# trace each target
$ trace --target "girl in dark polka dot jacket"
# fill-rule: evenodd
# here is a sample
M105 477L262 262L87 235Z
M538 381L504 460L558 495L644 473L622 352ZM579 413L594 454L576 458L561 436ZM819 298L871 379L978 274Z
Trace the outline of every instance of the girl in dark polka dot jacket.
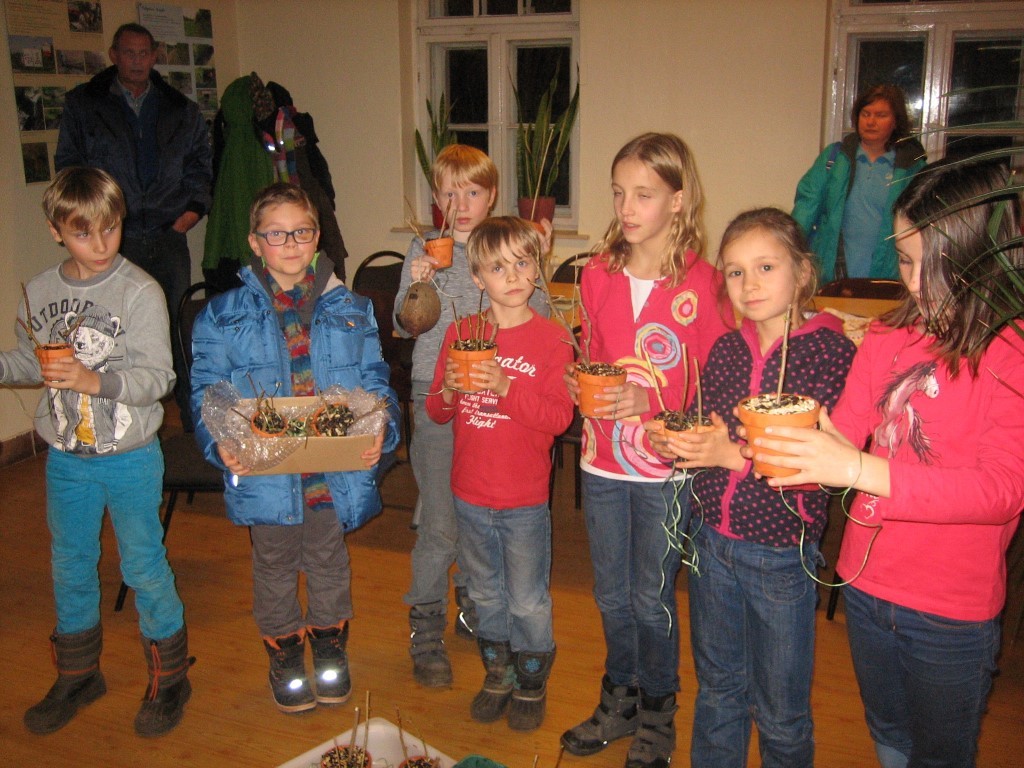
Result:
M741 455L734 408L743 397L777 391L787 313L792 315L784 391L811 397L831 410L842 392L856 347L843 336L840 320L825 313L805 315L801 310L815 293L816 269L801 231L792 217L775 208L747 211L732 221L725 231L718 255L728 295L742 321L740 329L721 337L713 347L702 376L705 410L711 414L713 430L667 438L651 433L652 444L680 468L694 470L692 535L699 559L698 572L689 577L692 646L699 685L691 741L691 766L745 765L752 719L758 727L763 764L808 768L813 765L814 743L810 703L816 590L801 561L814 565L826 517L827 495L817 486L804 486L781 494L754 475L751 463Z

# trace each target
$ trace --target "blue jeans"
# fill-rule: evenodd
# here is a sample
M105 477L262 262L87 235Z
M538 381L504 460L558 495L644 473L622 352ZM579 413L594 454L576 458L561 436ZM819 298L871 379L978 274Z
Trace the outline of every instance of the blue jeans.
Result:
M974 766L980 725L996 665L995 661L1000 644L999 617L982 622L960 621L918 611L871 596L849 585L844 588L847 626L853 661L869 729L884 768L906 765L917 768Z
M700 557L700 573L689 577L692 646L698 683L691 744L691 765L695 768L741 768L746 767L752 720L757 726L763 768L809 768L813 766L814 748L810 700L814 650L816 587L802 568L798 548L776 548L726 537L706 526L698 531L694 541ZM817 546L804 544L805 559L813 564L817 557Z
M413 381L414 427L410 460L419 493L420 513L416 531L417 537L412 553L412 582L404 600L409 606L424 605L439 602L447 604L449 586L448 573L458 557L461 569L461 556L458 550L458 534L450 479L453 453L453 432L451 423L437 424L426 414L424 393L429 392L430 382ZM466 576L460 570L452 577L457 586L465 586Z
M513 651L549 652L554 648L551 599L549 590L551 559L551 518L547 504L507 509L495 509L473 505L455 496L455 507L462 552L462 562L469 580L469 594L476 606L478 619L477 632L482 639L510 642Z
M649 696L663 696L678 691L679 650L675 582L681 563L678 553L669 547L665 526L673 497L678 496L684 507L680 528L685 531L689 517L689 493L678 493L674 483L650 483L611 479L583 471L582 484L585 516L595 583L594 594L602 619L607 651L605 666L607 675L614 685L637 685Z
M100 621L100 586L97 569L100 556L100 535L105 506L109 512L116 537L124 581L134 590L142 635L151 640L167 639L183 626L183 608L174 584L174 576L167 562L159 513L162 496L163 456L156 438L149 444L125 453L83 457L53 449L49 450L46 467L47 499L47 520L51 535L52 572L57 619L57 634L73 634L92 628Z

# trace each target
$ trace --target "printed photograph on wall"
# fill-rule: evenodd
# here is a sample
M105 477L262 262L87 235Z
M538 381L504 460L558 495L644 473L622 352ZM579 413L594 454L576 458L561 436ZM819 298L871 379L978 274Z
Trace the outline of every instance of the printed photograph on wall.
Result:
M195 66L212 67L214 64L214 46L210 44L203 43L199 44L193 44L193 62Z
M99 51L87 50L84 52L86 72L89 75L97 74L108 66L110 62L105 53Z
M20 131L36 131L45 129L45 123L42 88L33 86L17 86L15 90L18 123Z
M54 54L53 37L47 37L16 35L9 35L10 56L12 68L15 73L22 73L35 74L56 72Z
M192 75L186 71L169 71L165 76L170 85L183 94L191 97L194 93Z
M186 9L184 13L184 26L185 36L190 37L212 39L213 35L212 18L211 10L203 9L190 10Z
M85 52L81 50L70 50L58 49L56 53L57 71L60 74L72 74L83 75L87 73L85 58Z
M43 142L22 143L21 147L26 183L49 182L51 178L47 144Z
M69 26L72 31L88 33L101 33L103 29L101 3L97 1L83 0L67 0Z

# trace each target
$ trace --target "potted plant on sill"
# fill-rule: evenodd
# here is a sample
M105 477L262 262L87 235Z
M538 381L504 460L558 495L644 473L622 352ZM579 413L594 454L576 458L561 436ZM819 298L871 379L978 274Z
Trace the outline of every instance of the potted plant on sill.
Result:
M538 103L534 122L519 122L516 131L516 160L518 211L521 217L530 221L553 220L555 206L554 185L558 178L560 164L569 145L579 106L579 86L578 81L567 108L557 117L552 114L554 96L558 86L559 78L557 71ZM519 117L525 114L518 90L512 85Z
M415 148L418 161L429 187L433 190L432 175L432 164L438 153L448 146L457 142L457 137L454 131L450 129L449 124L451 113L451 105L447 103L443 91L439 98L436 111L430 99L425 100L430 124L430 152L429 156L422 134L417 128L415 132ZM433 201L431 206L433 226L439 230L444 222L442 212Z

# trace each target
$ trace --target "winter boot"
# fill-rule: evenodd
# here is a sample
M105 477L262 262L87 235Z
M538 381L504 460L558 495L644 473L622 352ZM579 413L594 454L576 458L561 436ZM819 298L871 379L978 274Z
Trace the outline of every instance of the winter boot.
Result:
M416 681L425 687L442 688L452 686L452 670L443 639L446 623L445 607L440 601L431 604L412 606L409 617L411 631L410 638L410 652L413 662L413 674Z
M510 644L506 641L498 642L486 640L478 637L477 640L486 674L482 689L477 693L472 702L470 710L471 717L478 722L488 723L498 720L503 714L512 695L515 671L512 665L512 653Z
M163 735L175 727L181 720L184 707L191 695L191 686L187 676L189 667L195 662L195 658L188 655L187 630L184 625L176 633L165 639L157 641L142 637L142 646L148 664L149 683L142 704L136 716L134 727L138 735L148 737Z
M458 607L458 611L455 622L455 631L456 635L469 640L474 640L478 621L475 604L469 596L467 587L455 587L455 599Z
M65 726L74 716L79 708L96 700L106 692L105 680L99 668L99 659L102 647L102 626L98 624L92 628L75 634L53 634L50 638L52 658L58 672L58 678L41 701L26 711L23 721L30 732L37 734L46 734L54 732Z
M508 725L513 731L530 731L540 727L545 715L546 693L546 686L555 655L554 649L548 653L539 652L519 651L514 654L514 665L516 680L508 713Z
M316 699L311 687L304 667L305 631L301 630L290 635L274 638L264 638L264 643L270 659L269 682L276 705L283 713L295 713L313 709L316 705Z
M351 693L351 685L346 650L348 634L348 624L347 620L337 625L325 628L309 627L307 631L312 652L315 677L315 696L317 704L337 705L347 701Z
M569 753L579 756L589 756L603 750L610 742L636 733L638 724L639 689L635 686L614 686L606 674L602 679L600 702L589 719L562 734L561 743Z
M627 754L626 768L668 768L676 743L674 721L674 716L677 709L674 693L652 698L641 691L638 729Z

